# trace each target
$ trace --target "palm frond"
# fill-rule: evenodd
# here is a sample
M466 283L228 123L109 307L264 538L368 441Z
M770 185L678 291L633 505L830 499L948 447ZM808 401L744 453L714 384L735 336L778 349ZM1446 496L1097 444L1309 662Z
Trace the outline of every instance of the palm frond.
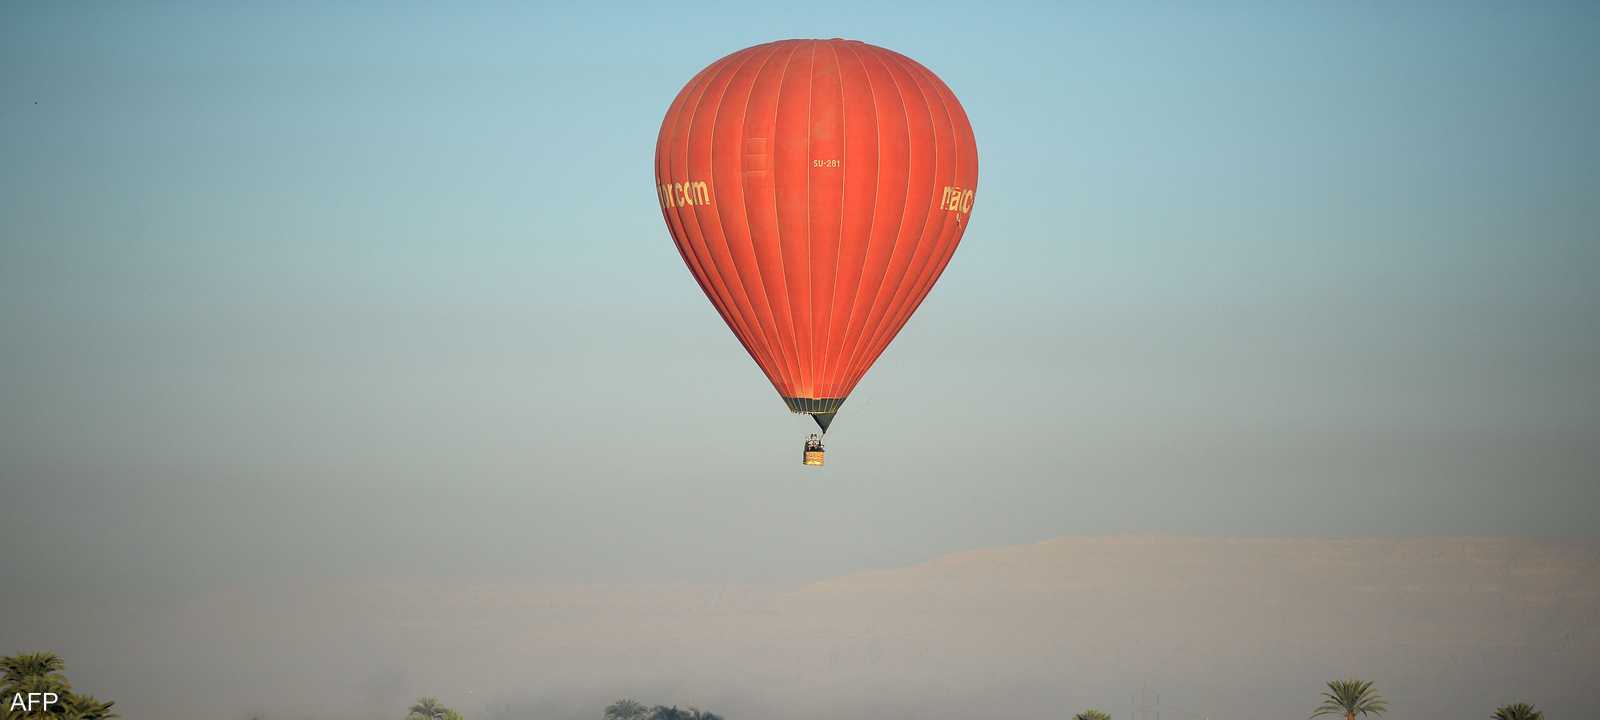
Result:
M606 707L604 713L604 720L643 720L649 712L648 708L642 704L629 698L623 698Z
M1528 703L1516 703L1498 708L1492 716L1492 720L1543 720L1543 714Z
M1387 711L1387 703L1373 688L1372 682L1352 678L1327 682L1327 690L1322 693L1323 703L1314 710L1309 718L1314 718L1326 715L1381 715Z

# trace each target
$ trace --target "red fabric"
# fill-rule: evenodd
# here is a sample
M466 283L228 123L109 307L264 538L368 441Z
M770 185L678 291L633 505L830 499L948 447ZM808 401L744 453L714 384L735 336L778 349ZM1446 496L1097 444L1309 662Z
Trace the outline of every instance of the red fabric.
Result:
M657 192L667 225L690 271L722 317L782 396L801 398L845 398L928 294L955 250L968 221L977 180L977 155L972 129L958 100L932 72L905 56L860 41L784 40L748 48L718 60L691 79L671 104L662 125L656 152Z

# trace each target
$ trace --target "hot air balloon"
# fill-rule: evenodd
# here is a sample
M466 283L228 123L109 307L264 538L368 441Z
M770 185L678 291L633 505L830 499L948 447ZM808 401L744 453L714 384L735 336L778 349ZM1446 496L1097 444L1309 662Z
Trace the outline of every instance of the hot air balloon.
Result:
M656 193L665 221L687 267L714 307L793 412L809 414L825 434L846 398L923 301L947 265L964 232L973 206L979 168L974 136L961 104L938 76L906 56L861 41L831 40L781 40L740 50L709 65L684 85L665 114L656 149ZM822 437L813 434L806 442L804 464L823 463Z

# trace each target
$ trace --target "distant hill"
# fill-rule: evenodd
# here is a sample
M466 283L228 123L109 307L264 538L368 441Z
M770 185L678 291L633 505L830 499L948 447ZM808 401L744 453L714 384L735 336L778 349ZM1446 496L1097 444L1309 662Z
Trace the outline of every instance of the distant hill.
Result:
M1600 555L1594 545L1487 538L1342 539L1246 539L1126 536L1058 539L1033 545L966 552L910 568L855 575L816 584L784 598L782 614L789 628L812 627L813 644L832 644L825 661L813 655L807 672L833 678L864 699L872 693L844 678L889 672L932 693L966 695L966 711L1015 702L1025 714L1048 713L1048 703L1027 702L1029 697L1049 698L1072 707L1097 705L1130 718L1129 692L1141 685L1162 693L1162 718L1305 717L1322 681L1351 673L1376 680L1393 702L1396 717L1477 717L1508 697L1536 698L1563 717L1600 716Z
M1393 705L1393 720L1483 718L1499 703L1534 701L1552 718L1600 717L1600 551L1594 544L1493 538L1305 539L1118 536L1074 538L955 554L910 567L851 575L799 586L700 584L559 585L421 577L289 586L234 587L156 597L107 599L82 595L38 599L27 615L39 622L4 629L10 647L56 649L69 659L76 679L116 699L129 717L229 717L256 711L267 717L387 718L417 694L435 694L476 720L594 718L605 702L625 694L660 703L699 704L737 720L924 718L1065 718L1070 711L1098 705L1120 720L1136 720L1131 694L1142 689L1151 720L1305 718L1325 680L1351 674L1374 680Z

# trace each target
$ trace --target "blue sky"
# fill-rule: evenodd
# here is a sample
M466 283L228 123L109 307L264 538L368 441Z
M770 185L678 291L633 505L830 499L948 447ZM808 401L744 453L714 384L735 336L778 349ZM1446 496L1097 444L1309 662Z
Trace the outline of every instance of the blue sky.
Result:
M1600 11L1594 4L1038 5L807 3L803 5L105 4L9 4L0 23L0 424L1 540L31 543L45 527L55 540L5 571L204 580L241 574L389 573L419 565L472 573L568 577L807 577L921 560L947 551L1082 533L1591 535L1600 491L1600 334L1593 319L1600 301ZM852 37L907 53L940 74L964 103L977 133L983 171L971 228L941 284L844 408L821 474L797 463L807 420L789 415L682 268L654 203L650 165L659 120L691 74L730 51L780 37Z

